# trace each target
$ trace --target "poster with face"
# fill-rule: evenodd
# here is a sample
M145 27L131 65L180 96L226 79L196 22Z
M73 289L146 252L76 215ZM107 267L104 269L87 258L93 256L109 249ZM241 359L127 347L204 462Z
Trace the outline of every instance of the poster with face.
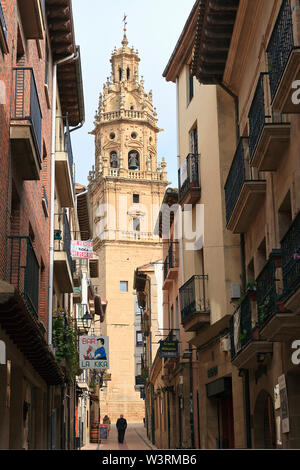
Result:
M79 349L80 361L80 369L109 369L109 337L105 336L81 336L80 339Z

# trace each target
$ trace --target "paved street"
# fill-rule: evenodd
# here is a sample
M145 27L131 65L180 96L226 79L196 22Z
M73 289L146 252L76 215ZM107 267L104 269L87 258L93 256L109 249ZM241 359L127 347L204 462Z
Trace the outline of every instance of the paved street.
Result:
M143 424L128 424L123 444L118 443L117 432L116 426L114 422L111 426L110 434L108 440L104 442L103 440L99 447L98 444L89 444L83 447L82 446L82 450L142 450L146 450L157 449L147 438L145 429Z

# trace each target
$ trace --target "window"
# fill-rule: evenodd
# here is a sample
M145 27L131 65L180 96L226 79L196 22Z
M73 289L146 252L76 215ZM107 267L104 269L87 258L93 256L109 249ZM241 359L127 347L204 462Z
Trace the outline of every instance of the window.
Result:
M128 292L128 281L120 281L120 292Z
M133 231L138 231L139 233L140 229L140 219L138 217L134 217L133 220Z
M139 194L133 194L133 203L139 203Z
M198 153L198 138L197 127L196 127L192 129L189 134L190 148L190 153L197 155Z
M130 69L128 66L127 71L127 80L131 79L130 78Z
M136 334L136 345L139 346L143 346L143 338L142 333L141 331L137 331Z
M194 94L194 81L193 76L189 67L188 74L188 104L190 103L193 98Z

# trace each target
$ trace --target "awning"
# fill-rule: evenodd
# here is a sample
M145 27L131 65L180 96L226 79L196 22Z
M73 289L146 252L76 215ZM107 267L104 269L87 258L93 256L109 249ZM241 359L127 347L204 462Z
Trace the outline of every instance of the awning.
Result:
M222 397L227 397L232 395L232 378L230 377L224 377L208 384L206 384L206 388L207 396L208 398L217 397L221 398Z

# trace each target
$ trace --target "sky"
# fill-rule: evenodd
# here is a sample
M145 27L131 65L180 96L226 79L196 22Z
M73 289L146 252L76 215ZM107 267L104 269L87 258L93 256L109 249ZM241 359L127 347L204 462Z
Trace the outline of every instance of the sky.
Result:
M162 75L181 33L195 0L81 0L73 0L73 9L76 43L80 46L85 104L85 125L80 129L71 133L77 183L88 185L88 173L95 161L94 136L89 134L94 128L94 120L95 112L98 107L99 94L103 89L103 84L111 74L110 58L114 47L120 47L123 36L123 22L124 12L127 16L127 36L130 47L134 46L139 52L140 61L140 75L144 77L146 93L153 89L153 102L158 114L158 126L165 131L158 133L158 162L164 156L167 162L168 180L173 187L177 187L177 146L176 113L176 85L172 82L167 82Z

